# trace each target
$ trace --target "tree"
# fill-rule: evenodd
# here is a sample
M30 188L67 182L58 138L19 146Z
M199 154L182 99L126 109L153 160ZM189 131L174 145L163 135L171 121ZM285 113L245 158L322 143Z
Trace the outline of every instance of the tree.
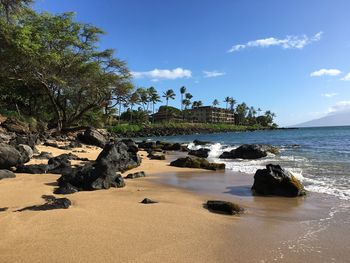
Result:
M14 16L18 15L24 11L28 11L28 6L34 1L32 0L0 0L0 15L4 15L6 19L6 22L9 23L11 22L11 17Z
M166 107L167 105L166 109L167 107L166 114L166 121L168 118L168 107L169 99L170 99L174 100L175 98L175 94L173 90L171 89L167 90L165 93L164 91L162 98L163 96L166 100Z
M103 32L99 29L91 25L74 22L72 13L66 13L59 15L52 15L45 13L39 15L31 12L19 18L16 24L0 27L0 39L6 39L6 42L0 41L0 80L8 84L14 91L18 87L22 87L33 93L40 92L47 111L54 113L52 122L56 124L57 129L81 123L85 114L109 103L115 88L129 84L130 74L124 62L113 57L113 50L97 51L97 44L100 36ZM28 98L28 104L33 105L37 98Z
M134 105L139 103L139 95L136 91L132 93L129 99L130 107L130 116L129 121L132 122L133 120L133 109Z
M242 103L237 105L236 109L236 113L235 117L236 123L240 125L244 125L246 121L246 119L248 108L245 102Z
M202 101L198 100L200 101L194 101L192 104L192 109L197 108L203 106L203 105Z
M228 109L228 105L231 101L231 98L227 96L224 101L226 104L226 109Z
M230 110L233 111L234 111L234 105L236 104L236 100L231 97L230 96L230 101L229 102L230 106Z
M186 92L186 88L187 87L183 86L180 88L181 100L181 110L183 110L183 103L182 103L184 99L184 95Z
M170 99L174 100L176 95L175 94L173 90L171 89L167 90L165 93L164 91L162 98L163 96L166 100L166 106L168 106L169 99Z
M218 100L216 99L215 99L212 104L214 108L215 107L218 106L220 104Z
M184 99L182 103L185 107L185 109L186 111L191 104L191 101L188 99Z
M150 96L149 100L152 104L152 122L154 123L155 104L159 102L161 102L160 97L157 92L157 91L154 87L150 87L148 90L149 96Z

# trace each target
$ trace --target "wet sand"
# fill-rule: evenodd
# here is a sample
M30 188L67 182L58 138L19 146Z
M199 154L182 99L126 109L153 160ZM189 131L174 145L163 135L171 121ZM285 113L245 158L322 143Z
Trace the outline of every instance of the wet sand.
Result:
M306 262L346 262L350 256L348 251L349 239L349 211L345 206L341 212L338 202L322 195L310 195L305 198L275 198L252 197L249 193L249 188L252 178L246 175L169 167L167 161L156 161L143 158L142 165L130 172L145 170L147 178L127 180L125 188L76 193L67 196L74 204L68 209L62 210L14 212L23 207L45 203L41 195L52 195L58 175L46 174L37 175L17 174L17 178L0 180L0 208L8 207L7 211L0 212L0 262ZM216 198L237 202L246 208L246 213L240 217L222 215L211 213L202 207L205 200ZM86 157L94 161L101 149L83 147L89 153L74 153L82 157ZM54 148L39 146L39 150L51 152L56 155L69 151ZM139 203L145 196L160 202L156 204L144 205ZM33 160L32 163L45 162L40 160Z

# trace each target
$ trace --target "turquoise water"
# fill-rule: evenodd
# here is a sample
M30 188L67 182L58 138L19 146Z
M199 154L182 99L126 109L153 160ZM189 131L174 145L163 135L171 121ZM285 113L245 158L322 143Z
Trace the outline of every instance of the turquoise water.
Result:
M231 133L201 134L148 138L151 140L160 140L174 142L183 142L190 143L195 139L207 141L212 143L205 147L211 149L209 158L213 161L225 161L227 169L252 174L258 169L262 168L269 163L279 164L286 169L291 171L299 177L303 182L308 190L333 195L343 199L350 200L350 126L342 127L302 128L298 129L266 131L245 132ZM249 161L247 160L222 160L217 158L223 151L232 149L240 145L246 143L270 144L280 147L281 153L277 155L269 155L263 159ZM194 144L190 144L189 147L195 148Z

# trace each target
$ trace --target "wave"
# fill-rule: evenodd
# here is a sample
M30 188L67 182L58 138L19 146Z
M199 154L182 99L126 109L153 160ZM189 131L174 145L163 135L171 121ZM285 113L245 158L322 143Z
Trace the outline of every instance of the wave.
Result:
M350 190L348 186L350 183L350 176L339 178L337 176L329 177L316 174L310 174L309 171L322 170L328 174L334 174L334 172L330 171L328 167L319 167L320 164L309 159L303 156L292 154L289 152L294 149L286 146L282 148L281 154L277 155L270 153L265 157L257 160L249 160L237 159L231 160L223 159L219 159L219 156L225 151L230 151L237 148L240 145L227 145L219 143L204 145L205 146L196 145L193 143L189 143L188 148L192 150L197 150L201 148L205 148L210 150L208 160L215 162L226 163L226 169L241 173L254 174L259 169L264 169L266 165L270 163L275 164L280 164L285 169L293 173L304 185L307 191L320 193L335 196L344 200L350 200Z

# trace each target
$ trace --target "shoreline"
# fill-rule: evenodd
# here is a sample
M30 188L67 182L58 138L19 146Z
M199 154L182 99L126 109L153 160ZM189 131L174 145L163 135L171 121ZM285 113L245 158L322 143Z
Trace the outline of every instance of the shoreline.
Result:
M313 195L303 198L275 198L237 197L228 195L225 199L213 193L206 193L172 186L161 181L161 178L185 177L190 176L207 177L220 176L220 172L205 171L198 169L177 168L169 166L167 161L149 160L145 156L145 152L140 152L143 157L142 165L125 173L145 171L147 177L130 180L126 180L126 187L122 188L87 192L80 192L65 196L73 202L71 208L64 210L12 212L23 207L42 203L41 194L52 195L58 175L46 174L33 175L27 174L17 174L17 178L0 180L0 207L9 207L8 211L0 212L0 227L2 235L0 242L0 252L4 262L117 262L121 261L132 262L229 262L239 258L239 262L304 262L305 255L309 262L321 262L326 258L335 257L337 263L349 256L345 243L333 242L330 254L325 255L322 247L327 243L307 239L308 250L303 251L305 239L314 232L318 233L317 225L320 218L327 218L332 202L320 204L322 197ZM205 200L219 198L236 202L248 210L242 216L227 216L212 213L202 207ZM101 149L84 147L89 153L74 153L80 156L94 160ZM325 237L331 237L335 233L344 235L348 230L331 224L333 234L327 230L322 231ZM55 155L70 152L51 147L39 146L39 150L51 152ZM138 203L145 197L158 201L158 204L146 205ZM43 160L32 160L37 163ZM242 185L246 183L242 177ZM238 173L231 174L238 177Z

